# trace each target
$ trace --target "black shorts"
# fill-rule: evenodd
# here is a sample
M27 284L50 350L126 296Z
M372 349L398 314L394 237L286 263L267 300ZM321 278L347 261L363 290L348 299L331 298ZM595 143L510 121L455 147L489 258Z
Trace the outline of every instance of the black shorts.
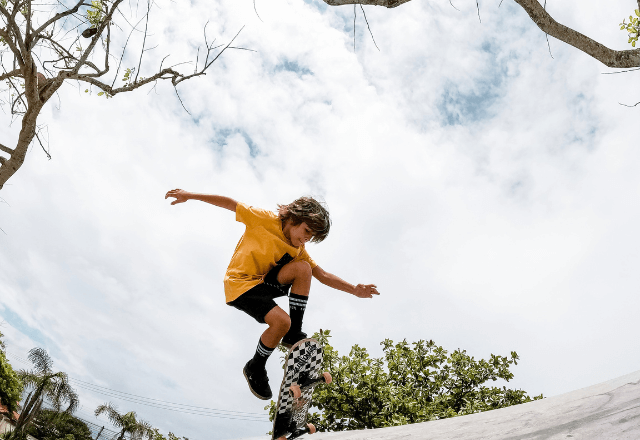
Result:
M288 296L291 285L282 285L277 280L277 275L284 264L278 264L270 270L264 278L263 282L255 286L234 300L226 304L236 308L248 314L260 323L265 324L264 318L273 308L278 306L274 299L279 297Z

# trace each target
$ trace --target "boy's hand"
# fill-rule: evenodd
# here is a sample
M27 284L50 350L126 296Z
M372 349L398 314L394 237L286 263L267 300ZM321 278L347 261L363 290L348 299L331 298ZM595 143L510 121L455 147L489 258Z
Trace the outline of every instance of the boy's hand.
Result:
M375 295L379 295L375 285L371 284L366 285L358 284L355 288L353 294L360 298L371 298Z
M177 200L172 201L170 205L176 205L174 204L186 202L189 198L190 193L184 190L180 189L175 189L167 192L165 196L165 200L169 197L173 197Z

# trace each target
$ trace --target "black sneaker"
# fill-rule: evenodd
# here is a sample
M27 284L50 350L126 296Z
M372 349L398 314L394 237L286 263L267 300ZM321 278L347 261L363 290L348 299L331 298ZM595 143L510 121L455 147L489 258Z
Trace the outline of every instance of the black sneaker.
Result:
M282 345L289 349L296 343L303 339L307 338L307 334L301 331L297 331L299 332L290 333L292 332L287 333L283 338L281 342Z
M268 400L272 398L272 392L270 387L266 369L262 368L262 369L253 370L250 365L251 361L249 361L243 369L243 373L247 381L251 391L255 396L262 400Z

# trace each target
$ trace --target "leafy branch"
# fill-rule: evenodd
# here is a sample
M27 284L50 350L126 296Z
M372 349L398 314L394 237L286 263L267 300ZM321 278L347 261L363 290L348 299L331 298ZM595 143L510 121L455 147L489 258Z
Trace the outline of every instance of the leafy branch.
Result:
M619 25L621 26L620 30L625 30L628 32L629 38L628 42L635 48L637 40L640 35L640 9L636 9L634 12L637 17L633 17L631 14L629 17L629 23L626 23L626 19L623 19L623 22Z

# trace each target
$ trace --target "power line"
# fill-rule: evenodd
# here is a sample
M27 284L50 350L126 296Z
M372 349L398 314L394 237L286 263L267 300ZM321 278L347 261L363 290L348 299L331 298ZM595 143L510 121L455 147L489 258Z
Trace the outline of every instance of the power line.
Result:
M224 410L165 401L146 397L119 391L97 385L78 379L73 378L69 376L69 378L77 387L100 394L130 402L155 408L167 410L187 414L218 418L249 421L264 422L268 422L268 418L263 414ZM12 353L5 352L22 363L30 365L30 362Z
M92 391L101 394L118 398L132 402L150 406L158 408L198 415L212 415L209 413L225 415L248 417L264 417L264 415L259 413L251 413L216 409L160 400L119 391L93 384L74 378L70 378L78 387Z

